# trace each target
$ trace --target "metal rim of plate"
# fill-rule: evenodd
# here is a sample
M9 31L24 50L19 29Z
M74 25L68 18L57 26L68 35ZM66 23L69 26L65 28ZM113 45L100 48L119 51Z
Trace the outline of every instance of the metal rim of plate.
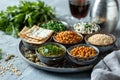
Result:
M28 63L32 66L38 69L39 69L52 72L66 73L76 72L80 72L89 70L93 68L94 67L94 63L93 65L84 66L82 67L70 68L61 68L48 66L42 65L44 64L39 65L35 63L30 61L26 58L25 58L23 54L24 54L24 51L21 50L22 45L23 45L22 41L20 41L19 46L20 56Z

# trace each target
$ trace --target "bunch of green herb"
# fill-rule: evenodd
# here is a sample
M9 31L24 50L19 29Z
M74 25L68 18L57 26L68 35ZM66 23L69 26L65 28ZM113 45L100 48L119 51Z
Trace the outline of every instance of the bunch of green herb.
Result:
M66 26L63 24L62 23L62 22L54 20L52 20L46 23L44 23L40 26L43 28L53 30L56 32L58 32L66 30Z
M40 0L39 0L35 2L25 1L20 1L19 5L17 6L8 6L6 10L5 11L1 11L0 14L0 30L4 31L8 34L10 34L16 37L19 31L21 31L24 26L32 27L34 25L40 24L42 22L46 22L53 19L55 17L54 10L55 9L53 9L49 6L45 4L45 3Z

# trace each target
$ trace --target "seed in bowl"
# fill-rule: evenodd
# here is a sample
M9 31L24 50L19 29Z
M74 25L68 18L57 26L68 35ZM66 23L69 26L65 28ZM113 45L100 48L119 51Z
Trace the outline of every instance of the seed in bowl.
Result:
M66 44L73 44L78 42L82 40L82 37L75 32L73 31L64 31L57 33L55 36L55 38L58 42Z
M97 25L95 23L85 22L87 23L83 22L82 23L78 23L73 25L74 30L79 33L86 34L90 34L94 32L97 32L99 30L99 26L98 28Z
M108 45L113 43L114 41L112 37L108 35L104 34L96 34L92 35L92 36L88 38L88 42L89 42L96 45Z
M96 55L96 52L94 48L85 46L80 46L73 48L70 52L70 54L76 57L85 58L91 57Z

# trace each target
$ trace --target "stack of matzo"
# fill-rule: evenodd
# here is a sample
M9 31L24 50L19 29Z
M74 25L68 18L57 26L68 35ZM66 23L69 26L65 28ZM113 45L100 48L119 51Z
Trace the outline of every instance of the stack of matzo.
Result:
M22 30L18 35L25 41L29 43L37 44L41 44L48 40L51 36L53 32L53 30L44 29L37 26L33 26L33 27L29 29L28 27L24 27Z

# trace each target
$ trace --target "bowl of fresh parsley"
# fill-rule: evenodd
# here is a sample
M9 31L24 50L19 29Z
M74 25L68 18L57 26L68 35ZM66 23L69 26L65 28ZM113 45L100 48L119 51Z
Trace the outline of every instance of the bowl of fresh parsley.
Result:
M51 30L54 30L54 32L58 32L65 31L66 30L68 26L66 22L57 20L51 20L49 21L44 23L40 25L40 27Z

